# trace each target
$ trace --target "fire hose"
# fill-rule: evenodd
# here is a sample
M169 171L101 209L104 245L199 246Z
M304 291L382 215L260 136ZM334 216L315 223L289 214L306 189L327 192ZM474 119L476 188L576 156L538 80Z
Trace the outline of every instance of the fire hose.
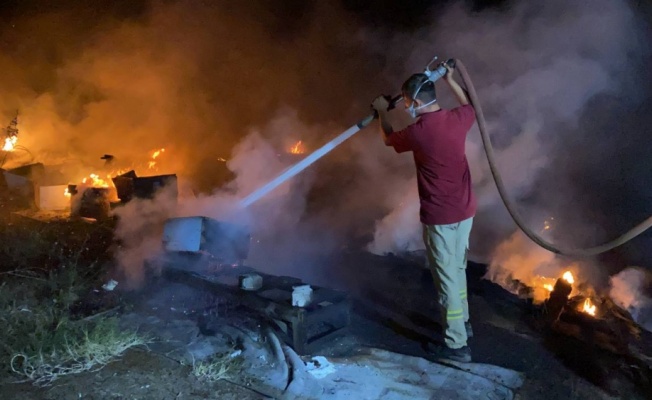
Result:
M491 142L482 109L475 89L467 71L463 63L458 60L454 60L455 66L461 76L469 97L471 103L475 111L477 123L479 128L484 148L492 175L502 201L508 212L516 224L526 236L538 245L551 252L562 255L574 257L585 257L594 256L611 250L628 242L644 232L652 226L652 215L622 235L608 242L589 248L561 248L545 240L526 225L526 224L513 203L510 200L501 176L497 167Z

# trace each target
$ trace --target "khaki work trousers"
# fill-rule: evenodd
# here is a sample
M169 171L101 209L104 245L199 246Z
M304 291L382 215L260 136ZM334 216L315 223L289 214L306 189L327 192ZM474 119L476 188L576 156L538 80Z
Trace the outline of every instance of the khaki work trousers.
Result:
M467 337L465 323L469 318L467 295L467 282L466 275L467 255L469 244L469 238L473 222L473 217L458 223L443 225L423 225L423 236L427 251L428 265L433 277L438 294L438 302L442 315L442 320L444 324L444 342L450 348L457 349L467 345Z

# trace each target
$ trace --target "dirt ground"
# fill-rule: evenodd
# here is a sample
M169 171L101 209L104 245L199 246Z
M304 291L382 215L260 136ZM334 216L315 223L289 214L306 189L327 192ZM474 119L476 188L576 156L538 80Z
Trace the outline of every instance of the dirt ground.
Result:
M527 328L512 305L503 303L488 293L481 293L476 286L471 292L471 312L474 319L475 337L470 340L475 362L494 364L526 373L527 381L518 393L518 399L544 400L551 399L649 399L614 371L613 377L606 376L602 370L591 376L581 376L582 372L557 355L542 338ZM243 399L265 399L262 395L224 381L212 383L201 381L192 375L191 368L159 354L142 349L129 351L120 359L95 372L84 373L59 379L51 387L37 388L28 383L15 384L5 383L0 389L0 398L13 399ZM422 301L429 296L427 276L422 283L423 291L410 291L407 297L421 299L422 308L418 314L409 307L403 308L399 314L391 314L398 304L406 305L406 298L401 291L384 291L384 299L370 293L356 299L350 332L318 352L330 356L347 356L360 347L377 347L405 354L426 357L423 345L428 335L437 331L436 321L424 317L434 305L431 300ZM596 379L611 379L610 383L597 384ZM362 294L359 287L355 296ZM397 282L405 277L403 272ZM5 376L4 382L13 377ZM386 296L391 292L396 296Z
M56 381L51 387L37 388L29 383L13 384L3 384L0 388L0 399L30 400L34 399L53 400L70 400L74 399L95 400L120 400L124 399L137 400L192 399L251 400L266 399L266 397L239 386L223 381L211 383L200 381L192 375L190 366L183 366L174 361L152 352L132 350L119 359L98 371L66 377Z

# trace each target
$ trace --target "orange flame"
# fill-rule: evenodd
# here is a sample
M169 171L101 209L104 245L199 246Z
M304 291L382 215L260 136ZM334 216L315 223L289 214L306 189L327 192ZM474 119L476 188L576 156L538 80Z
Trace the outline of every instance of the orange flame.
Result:
M130 171L130 168L121 168L123 169L113 170L109 175L108 173L108 177L114 177L122 175Z
M567 282L572 285L575 281L573 275L571 271L567 271L562 275L562 279L563 279Z
M540 275L535 275L528 281L524 283L529 287L533 289L530 294L535 302L538 303L542 302L549 298L550 294L554 289L556 279Z
M90 174L88 178L84 178L82 181L82 184L94 187L108 188L110 186L104 179L100 178L100 176L96 174Z
M148 168L150 169L154 169L156 165L157 162L155 161L161 154L165 152L165 149L163 148L156 150L153 153L151 158L152 158L148 163Z
M588 298L583 302L582 312L586 313L592 316L595 316L596 314L597 309L596 305L593 304L590 298Z
M64 191L64 196L67 197L71 197L71 194L68 188L67 187Z
M554 290L557 279L555 278L548 277L537 275L531 279L528 285L534 289L533 295L535 301L543 301L549 297L551 292L555 291ZM571 271L569 270L562 274L561 279L568 283L572 285L575 283L575 279Z
M5 141L2 150L6 152L10 152L14 150L18 140L18 137L15 135L11 136L5 137Z
M303 154L305 151L302 141L298 141L295 145L290 148L289 152L292 154Z

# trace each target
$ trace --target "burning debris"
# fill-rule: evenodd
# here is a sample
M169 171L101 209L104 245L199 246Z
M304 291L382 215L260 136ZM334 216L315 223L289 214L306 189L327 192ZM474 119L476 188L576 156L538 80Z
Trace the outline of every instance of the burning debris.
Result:
M18 140L18 130L17 126L18 122L18 113L15 118L12 120L10 124L5 130L5 137L3 146L2 150L6 152L13 152L16 148Z
M567 271L562 275L562 279L566 281L568 284L572 285L576 282L575 281L574 277L571 271Z
M89 173L78 175L67 166L68 170L58 167L46 167L40 163L23 165L3 172L3 179L10 182L4 186L11 189L21 186L13 191L28 199L28 206L39 211L50 211L67 212L68 216L89 218L99 220L109 218L114 208L129 201L133 198L153 198L156 192L166 186L177 186L176 175L169 175L138 177L133 169L123 168L118 170L114 165L117 158L111 154L105 154L99 159L104 160L104 165ZM27 150L18 145L18 117L16 116L5 130L6 134L3 150L9 154L19 149ZM140 170L158 171L160 158L166 152L166 148L159 148L150 152L147 161L144 160L138 164ZM87 167L74 166L75 170ZM25 210L29 215L30 210Z
M135 198L144 199L151 199L159 191L165 187L173 189L175 199L178 192L176 175L167 175L140 177L139 178L133 170L113 178L108 175L106 180L96 174L92 174L88 177L83 179L81 185L69 185L64 191L64 195L70 198L72 211L71 215L100 220L109 218L112 209L128 202Z
M41 163L26 164L3 172L4 188L25 199L24 210L20 213L39 219L45 218L43 212L57 212L56 218L69 217L80 217L101 220L110 218L113 209L135 198L153 198L156 192L165 187L174 186L176 194L177 182L176 175L167 175L138 177L134 170L108 168L116 161L113 155L105 154L100 158L106 162L103 168L79 178L69 179L74 172L64 172L57 167L47 167ZM6 129L7 135L5 139L4 150L9 153L22 148L16 145L18 139L17 116ZM142 163L141 168L149 170L158 170L158 161L166 149L162 148L151 152L150 161Z
M652 364L644 349L646 344L642 342L642 329L629 312L605 294L598 293L578 276L579 265L570 265L560 270L558 260L537 256L527 258L513 255L509 258L506 253L502 255L501 261L510 263L511 268L517 262L538 261L539 268L522 268L531 273L519 276L520 280L514 279L509 275L488 275L498 281L504 288L530 301L533 308L534 326L553 337L556 344L575 340L579 341L593 351L598 348L610 354L627 359L630 364L648 371ZM558 277L545 276L536 272L559 270Z
M7 127L3 129L4 133L4 137L0 139L0 148L2 152L0 155L0 167L4 167L8 162L13 167L31 163L35 160L32 154L27 148L19 144L18 113L16 115L11 121Z
M110 194L110 189L105 187L90 187L82 188L78 191L76 185L69 185L69 191L71 194L71 215L77 217L90 218L98 221L108 219L110 216L111 207Z
M534 273L534 278L527 280L523 274L522 279L533 286L512 280L512 285L508 290L528 300L522 309L530 326L543 338L546 348L552 352L566 365L585 375L587 379L599 386L611 387L609 380L616 376L623 376L634 384L649 387L652 370L652 343L649 336L633 318L631 314L617 303L607 293L597 291L584 281L579 268L568 265L566 269L559 269L559 264L552 264L552 268L541 267L528 269ZM558 270L557 277L537 275L535 273L549 272L554 269ZM538 296L545 296L542 302ZM501 283L509 282L505 278Z
M596 315L596 305L593 304L590 298L586 298L586 299L583 304L581 311L595 317Z
M98 188L108 188L109 184L97 174L91 174L87 177L82 179L82 180L81 184L89 187Z
M18 137L14 135L15 136L10 136L5 138L5 141L2 150L6 152L9 152L14 151L15 147L17 143Z
M598 310L597 306L592 299L593 293L593 289L584 289L580 290L576 285L577 281L572 271L567 270L553 284L549 283L552 278L540 277L535 281L543 282L539 288L548 292L548 296L543 303L548 313L548 322L552 322L557 319L559 314L566 305L570 302L574 303L579 302L582 306L576 307L576 311L581 312L593 317L596 317ZM529 292L534 294L534 291ZM538 288L531 288L535 290Z
M548 331L578 340L584 343L629 359L647 368L651 367L648 357L640 349L641 329L628 312L619 306L607 296L599 296L590 289L584 289L580 290L576 287L577 281L571 271L566 271L556 282L547 300L542 304L543 326Z
M148 199L152 199L156 193L164 187L172 188L174 193L175 198L178 193L177 176L173 174L142 177L137 176L136 172L132 170L121 175L112 178L112 182L117 191L117 196L121 202L125 203L135 198Z
M176 175L137 177L134 171L127 172L121 171L107 173L93 172L81 178L70 180L56 168L47 167L40 163L34 163L3 171L3 176L6 188L26 199L25 206L31 209L23 212L41 219L40 211L58 211L56 218L67 217L80 217L100 220L109 218L113 209L129 201L134 197L139 198L152 198L157 191L165 186L176 185ZM106 161L107 165L113 161L114 157L110 155L105 155L101 158ZM67 181L75 183L62 183ZM32 208L36 208L36 214ZM158 154L165 150L161 149Z

